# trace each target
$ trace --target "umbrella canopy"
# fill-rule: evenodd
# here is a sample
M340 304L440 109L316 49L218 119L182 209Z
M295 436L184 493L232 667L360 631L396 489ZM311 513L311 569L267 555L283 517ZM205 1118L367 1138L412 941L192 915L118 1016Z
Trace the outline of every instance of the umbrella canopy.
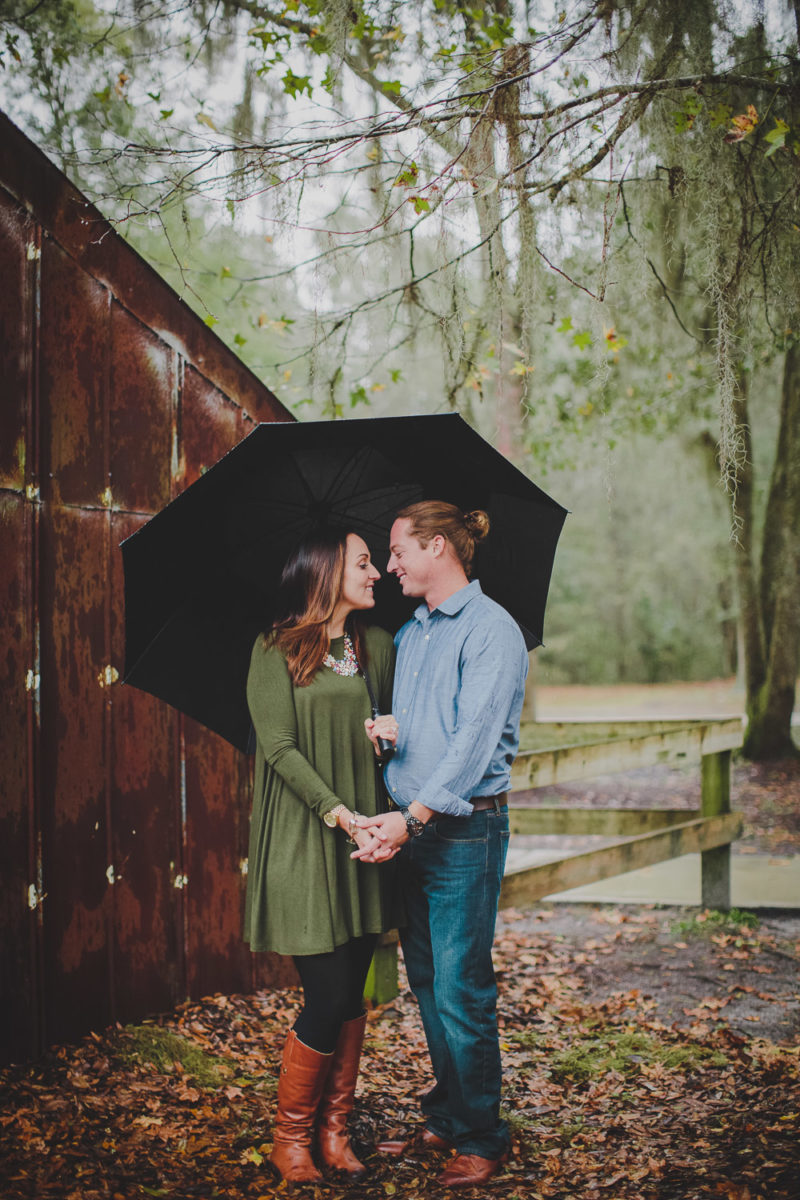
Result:
M466 511L480 507L488 512L492 531L476 553L474 573L485 592L506 608L519 623L528 648L541 644L545 606L555 552L566 510L527 478L455 414L323 422L262 424L124 543L126 661L124 681L156 695L245 750L251 733L245 686L253 641L266 624L284 563L295 546L313 530L325 525L360 533L382 573L388 558L388 535L398 508L423 499L446 500ZM394 632L414 609L395 581L384 576L375 589L376 607L366 617Z

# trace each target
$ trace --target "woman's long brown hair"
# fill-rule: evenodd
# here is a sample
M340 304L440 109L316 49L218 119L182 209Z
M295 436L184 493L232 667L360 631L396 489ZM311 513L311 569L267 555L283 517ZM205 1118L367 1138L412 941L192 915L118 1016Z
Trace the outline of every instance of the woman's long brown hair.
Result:
M321 668L331 646L327 628L342 591L347 532L331 530L322 530L303 541L290 556L284 568L275 603L272 627L264 636L268 642L277 646L285 655L291 680L298 687L307 686ZM352 638L358 663L362 670L366 663L366 645L363 623L355 613L348 618L347 627Z

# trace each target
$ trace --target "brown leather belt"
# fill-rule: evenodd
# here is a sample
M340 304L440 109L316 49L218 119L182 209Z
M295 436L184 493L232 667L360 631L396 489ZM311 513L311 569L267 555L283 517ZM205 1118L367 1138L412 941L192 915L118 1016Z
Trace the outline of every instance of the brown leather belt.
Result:
M508 793L501 793L492 797L477 797L471 798L471 803L473 807L473 811L481 811L498 807L503 807L507 806L508 800Z
M474 811L481 811L495 808L495 801L499 808L506 807L508 802L508 793L501 793L494 797L474 797L469 799ZM391 797L387 797L387 802L390 810L398 810L402 811L402 806L397 805Z

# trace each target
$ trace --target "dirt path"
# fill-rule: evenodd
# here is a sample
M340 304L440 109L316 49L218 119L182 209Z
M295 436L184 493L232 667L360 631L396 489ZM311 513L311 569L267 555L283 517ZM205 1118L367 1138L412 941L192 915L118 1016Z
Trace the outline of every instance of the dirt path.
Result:
M498 917L498 945L525 933L540 949L565 953L582 998L598 1005L621 993L635 994L661 1023L684 1031L719 1018L739 1036L787 1044L800 1044L800 911L772 912L754 918L747 913L743 926L694 909L655 907L621 907L559 904L542 906L531 912L507 910Z

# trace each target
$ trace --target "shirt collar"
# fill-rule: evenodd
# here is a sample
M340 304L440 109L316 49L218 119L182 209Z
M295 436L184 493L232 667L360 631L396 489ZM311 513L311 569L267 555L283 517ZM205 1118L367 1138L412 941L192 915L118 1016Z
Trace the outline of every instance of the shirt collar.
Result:
M455 616L473 599L482 594L482 590L478 580L473 580L465 586L449 596L434 609L429 611L427 604L423 603L414 611L414 617L421 623L438 612L448 616Z

